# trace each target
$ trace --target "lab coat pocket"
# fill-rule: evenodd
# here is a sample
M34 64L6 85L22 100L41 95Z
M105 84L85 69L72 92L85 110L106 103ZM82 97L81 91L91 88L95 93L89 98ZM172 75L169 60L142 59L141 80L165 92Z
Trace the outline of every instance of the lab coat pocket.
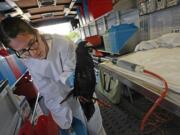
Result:
M72 124L70 129L61 129L60 131L60 135L88 135L88 133L87 129L83 123L78 119L74 117L73 120Z

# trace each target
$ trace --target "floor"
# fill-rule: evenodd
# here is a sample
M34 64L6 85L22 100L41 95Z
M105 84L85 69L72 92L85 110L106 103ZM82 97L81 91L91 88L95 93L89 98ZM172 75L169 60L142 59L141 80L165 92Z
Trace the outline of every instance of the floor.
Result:
M131 104L127 98L122 98L121 102L117 105L112 105L111 103L112 107L110 108L100 107L102 115L104 128L105 128L107 135L153 135L180 135L180 126L176 123L179 123L180 124L179 118L177 118L173 115L172 114L172 119L164 124L163 124L157 128L146 129L145 132L141 133L139 129L141 120L144 113L144 111L140 111L142 107L145 110L147 110L151 104L152 103L146 100L146 99L141 97L141 98L132 104ZM97 93L98 97L103 100L110 103L104 96L99 93Z

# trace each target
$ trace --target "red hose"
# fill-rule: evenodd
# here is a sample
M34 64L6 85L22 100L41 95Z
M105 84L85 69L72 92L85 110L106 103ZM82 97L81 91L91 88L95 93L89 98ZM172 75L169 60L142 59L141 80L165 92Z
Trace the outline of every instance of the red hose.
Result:
M141 122L140 129L142 132L144 129L144 127L146 123L149 118L153 113L155 110L160 104L163 99L167 94L168 90L168 85L165 79L162 77L150 71L146 70L144 70L144 73L147 74L151 75L159 79L164 83L164 87L162 92L160 96L155 102L145 115L142 120Z

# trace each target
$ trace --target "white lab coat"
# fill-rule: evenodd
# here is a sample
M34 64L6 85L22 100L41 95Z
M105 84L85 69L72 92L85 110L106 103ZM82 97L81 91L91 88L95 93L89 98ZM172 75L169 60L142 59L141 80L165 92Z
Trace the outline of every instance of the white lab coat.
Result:
M68 93L71 90L65 84L66 79L74 72L76 59L75 61L75 53L73 43L67 39L61 36L57 35L51 35L50 39L47 40L49 48L49 53L48 51L47 59L43 60L40 60L31 58L24 60L24 61L28 68L30 73L31 73L33 80L38 89L40 93L44 98L45 100L45 104L52 114L53 117L56 122L62 129L66 129L70 128L73 116L74 117L75 117L82 121L88 129L89 133L89 135L105 135L105 133L102 124L102 119L101 117L99 108L97 104L95 106L95 112L93 116L90 120L91 121L87 122L79 102L75 99L71 97L67 101L62 104L59 104L65 97Z

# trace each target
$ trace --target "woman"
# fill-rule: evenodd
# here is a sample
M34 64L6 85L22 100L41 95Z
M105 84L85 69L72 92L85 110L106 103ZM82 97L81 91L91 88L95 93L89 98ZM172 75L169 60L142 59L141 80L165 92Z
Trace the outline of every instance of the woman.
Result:
M33 80L39 91L42 96L44 97L46 106L50 111L54 119L59 126L63 129L69 129L71 126L73 118L75 118L79 120L87 127L89 135L104 135L106 134L102 125L102 120L99 108L97 104L95 104L95 112L90 120L87 122L80 105L78 101L72 97L62 104L59 104L67 95L71 89L75 67L75 50L72 42L62 36L56 35L43 36L35 29L25 21L19 18L6 18L1 22L3 38L2 43L7 47L12 49L16 53L18 57L22 58L27 66L32 76Z

